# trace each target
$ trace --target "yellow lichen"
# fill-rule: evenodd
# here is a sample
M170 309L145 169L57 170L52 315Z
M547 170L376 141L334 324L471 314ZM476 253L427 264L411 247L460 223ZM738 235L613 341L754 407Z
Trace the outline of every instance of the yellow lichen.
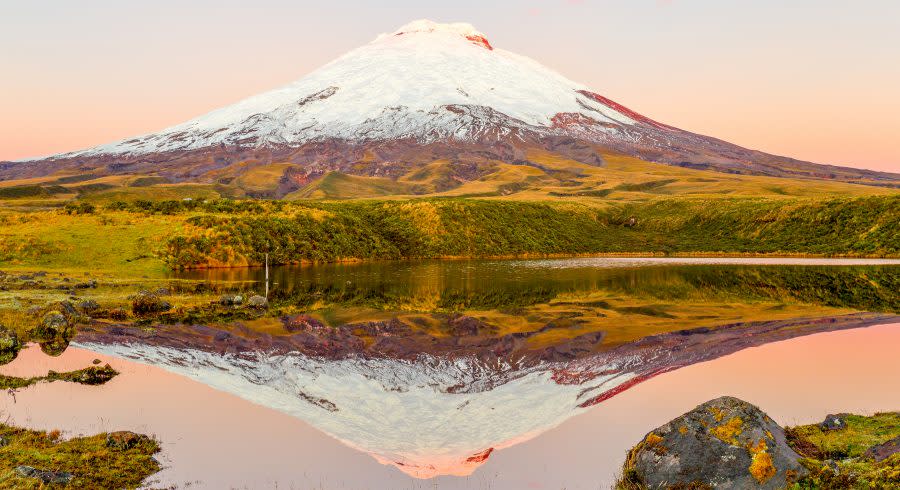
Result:
M658 455L662 455L667 453L668 449L662 444L663 439L664 438L654 433L649 433L646 438L644 442L645 446L648 450L652 451Z
M750 443L747 448L752 458L750 466L748 470L753 477L761 484L764 484L775 475L777 471L773 464L771 456L767 451L768 447L766 443L765 439L761 438L756 445Z
M721 422L726 414L723 411L716 407L709 407L709 411L714 417L716 421L717 422Z
M777 471L773 464L772 459L768 452L762 451L753 455L752 461L748 471L760 484L764 484L773 477L774 477Z
M739 417L734 417L725 423L710 429L712 435L726 443L733 445L737 445L736 437L742 433L743 420Z
M767 451L767 445L764 439L760 439L756 445L753 445L752 442L748 445L748 450L752 456L758 453Z
M774 440L774 436L773 435L770 431L766 430L765 432L767 437L771 440Z
M654 445L660 443L663 439L662 437L652 432L646 436L645 440L646 444L650 445Z
M645 450L651 451L658 455L662 455L667 453L667 449L661 442L663 441L663 437L651 432L643 440L630 450L627 456L624 468L632 468L636 465L638 456Z
M679 433L683 435L687 433L688 432L688 428L684 425L681 425L679 429Z

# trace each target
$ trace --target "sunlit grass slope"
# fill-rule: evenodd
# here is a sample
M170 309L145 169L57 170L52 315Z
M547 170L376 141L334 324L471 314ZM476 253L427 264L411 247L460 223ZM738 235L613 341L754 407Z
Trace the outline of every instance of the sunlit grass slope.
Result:
M335 171L320 175L305 175L302 164L283 162L240 161L210 170L199 175L176 179L154 175L119 175L63 174L44 177L0 182L0 205L10 206L11 201L39 198L47 203L78 198L104 202L119 200L154 199L176 199L188 197L254 197L300 199L359 199L383 197L444 196L492 198L513 198L518 200L603 201L630 201L674 197L767 197L771 198L882 195L899 193L898 189L815 179L784 178L730 174L665 165L616 154L603 153L603 165L588 165L545 150L530 150L515 164L486 160L465 163L447 160L426 161L386 176L372 176L365 161L351 168L352 175Z
M268 251L272 263L296 263L367 259L518 256L523 257L582 254L766 254L893 257L900 256L900 195L862 198L817 199L676 199L603 203L442 198L315 202L306 201L198 200L143 201L69 205L59 209L34 212L0 211L0 268L108 271L123 275L157 275L169 268L259 265Z

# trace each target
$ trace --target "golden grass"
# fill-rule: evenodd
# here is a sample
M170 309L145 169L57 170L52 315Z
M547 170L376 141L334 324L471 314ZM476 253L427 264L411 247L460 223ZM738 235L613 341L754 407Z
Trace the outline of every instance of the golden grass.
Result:
M368 198L393 195L405 195L412 194L410 185L402 182L380 177L368 177L349 175L336 172L331 172L301 189L286 195L284 199L289 200L309 198L314 199L349 199Z
M165 266L156 254L171 234L179 232L183 229L186 216L142 215L124 212L105 212L101 215L71 216L54 211L44 211L19 215L14 226L4 226L0 232L0 246L37 240L46 245L46 250L36 255L16 253L2 264L5 269L33 270L42 269L64 271L90 271L96 273L108 273L126 277L159 276L165 273Z

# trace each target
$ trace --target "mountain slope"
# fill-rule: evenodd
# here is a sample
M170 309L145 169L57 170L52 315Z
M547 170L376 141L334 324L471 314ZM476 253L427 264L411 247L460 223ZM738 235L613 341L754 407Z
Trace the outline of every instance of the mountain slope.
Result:
M486 37L468 24L439 24L425 20L413 22L343 56L291 84L245 100L159 132L41 160L0 164L0 180L45 176L56 172L114 174L154 173L176 181L216 182L215 172L236 163L291 163L301 167L291 176L301 184L332 172L395 178L440 159L471 164L494 162L529 164L528 151L539 149L592 165L603 165L602 154L611 152L667 164L732 173L813 178L896 186L900 175L813 164L745 149L720 140L691 133L649 119L527 58L492 46ZM461 180L471 180L485 174L476 171Z

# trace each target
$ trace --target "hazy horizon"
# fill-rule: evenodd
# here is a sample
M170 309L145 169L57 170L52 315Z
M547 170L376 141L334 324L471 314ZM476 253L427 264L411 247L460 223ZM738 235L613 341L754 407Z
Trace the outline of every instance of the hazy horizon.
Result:
M399 1L377 6L358 1L334 1L327 4L273 0L244 5L238 1L179 3L171 1L137 4L96 1L73 3L50 1L0 4L0 43L4 52L6 75L0 79L0 160L13 160L71 151L158 130L295 80L347 52L418 17L443 22L468 22L484 33L494 46L528 56L622 104L659 121L755 149L808 161L900 172L900 93L900 64L894 62L900 35L893 27L900 18L900 4L884 1L851 6L834 1L781 3L768 1L741 8L708 1L648 1L625 4L587 0L504 2L457 1L451 6Z

